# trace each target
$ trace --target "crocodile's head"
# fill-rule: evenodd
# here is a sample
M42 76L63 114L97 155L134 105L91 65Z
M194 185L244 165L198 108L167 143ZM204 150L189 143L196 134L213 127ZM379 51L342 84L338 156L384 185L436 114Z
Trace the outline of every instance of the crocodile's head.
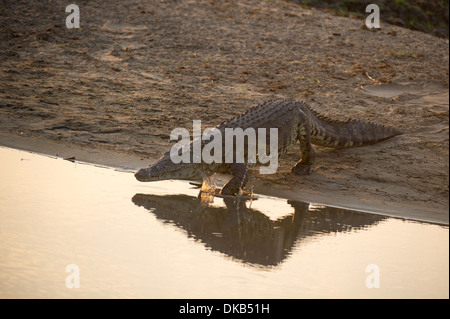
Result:
M167 152L158 160L146 168L139 169L135 174L136 179L142 182L149 182L153 181L174 179L185 180L197 180L202 178L199 168L199 164L193 163L174 163L170 156L170 152Z

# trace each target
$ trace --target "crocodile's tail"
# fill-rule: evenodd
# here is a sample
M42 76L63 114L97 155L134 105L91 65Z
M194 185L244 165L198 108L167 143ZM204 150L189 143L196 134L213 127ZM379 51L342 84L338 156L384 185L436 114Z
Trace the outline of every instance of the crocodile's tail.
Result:
M311 126L311 142L314 144L327 147L340 148L344 148L361 146L373 144L380 142L401 134L403 133L394 128L369 122L365 122L358 120L353 120L341 121L331 120L310 110L316 121L312 121Z

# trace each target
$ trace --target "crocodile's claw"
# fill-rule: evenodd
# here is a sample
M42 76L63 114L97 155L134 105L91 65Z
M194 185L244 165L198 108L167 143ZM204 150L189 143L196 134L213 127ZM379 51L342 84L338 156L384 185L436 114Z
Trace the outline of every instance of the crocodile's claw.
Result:
M304 164L299 162L293 167L291 169L292 172L298 175L309 175L313 172L314 166L315 165L309 164Z

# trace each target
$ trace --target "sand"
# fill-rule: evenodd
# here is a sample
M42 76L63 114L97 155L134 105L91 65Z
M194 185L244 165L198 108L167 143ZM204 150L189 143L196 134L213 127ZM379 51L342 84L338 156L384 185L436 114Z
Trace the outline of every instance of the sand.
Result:
M205 128L215 125L268 99L283 98L305 101L319 112L338 119L353 118L398 127L404 134L377 145L343 150L316 148L316 168L311 176L302 177L289 174L289 168L298 160L299 152L295 149L281 159L279 173L262 176L253 171L247 187L263 194L378 212L408 218L448 224L449 182L449 63L448 40L382 23L380 30L372 31L363 27L364 20L336 16L326 12L306 9L287 1L129 1L79 1L81 29L66 29L65 1L56 1L51 5L36 1L2 4L0 11L0 144L38 152L130 169L146 166L171 147L170 132L177 127L192 128L192 120L201 120Z

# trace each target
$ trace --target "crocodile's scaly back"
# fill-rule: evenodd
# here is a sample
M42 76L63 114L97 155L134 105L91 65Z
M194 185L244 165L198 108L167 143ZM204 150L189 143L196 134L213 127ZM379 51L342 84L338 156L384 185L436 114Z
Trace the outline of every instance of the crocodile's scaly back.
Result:
M241 128L244 130L248 128L252 128L256 130L259 128L265 128L268 135L271 127L272 128L278 128L278 151L279 155L283 154L297 141L298 126L301 121L300 111L298 102L281 100L270 100L250 109L234 118L228 121L223 122L216 127L223 132L225 128ZM269 134L266 140L269 141Z
M377 143L395 136L401 134L401 132L391 127L358 120L352 120L342 121L331 119L316 112L305 103L287 100L271 100L250 109L244 113L228 121L222 122L218 127L219 129L239 127L245 129L250 127L255 128L278 128L280 137L279 140L280 150L282 154L297 138L297 127L294 127L300 116L299 113L306 114L305 118L310 124L310 133L311 143L322 146L336 148L344 148L362 146Z

